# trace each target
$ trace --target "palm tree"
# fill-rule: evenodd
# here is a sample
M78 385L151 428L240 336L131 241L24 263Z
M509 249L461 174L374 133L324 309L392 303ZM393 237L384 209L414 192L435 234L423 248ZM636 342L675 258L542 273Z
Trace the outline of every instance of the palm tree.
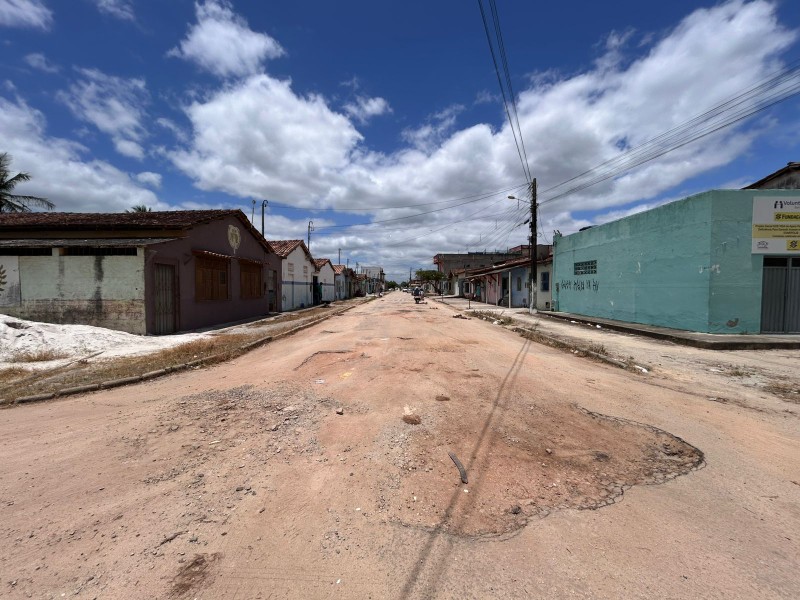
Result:
M31 212L32 207L37 207L52 210L55 205L45 198L25 195L16 195L12 193L17 184L28 181L32 178L28 173L19 173L11 178L9 169L11 161L11 156L6 153L0 153L0 213Z
M151 212L151 208L143 204L139 204L141 205L134 205L130 210L126 210L126 212L130 213Z

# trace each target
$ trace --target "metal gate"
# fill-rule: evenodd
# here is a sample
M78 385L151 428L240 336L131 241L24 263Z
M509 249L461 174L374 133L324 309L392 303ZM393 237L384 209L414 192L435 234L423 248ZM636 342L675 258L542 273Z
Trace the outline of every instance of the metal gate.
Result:
M800 333L800 257L764 257L763 272L761 329L762 333Z
M154 334L169 334L176 332L176 313L175 309L176 303L175 267L171 265L159 264L155 264L155 321Z

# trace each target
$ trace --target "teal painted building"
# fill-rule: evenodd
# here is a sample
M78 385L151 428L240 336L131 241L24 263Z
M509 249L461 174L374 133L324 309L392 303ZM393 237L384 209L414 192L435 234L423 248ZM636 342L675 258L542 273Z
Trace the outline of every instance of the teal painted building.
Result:
M779 240L782 245L770 243L770 253L757 249L753 239L754 199L778 205L779 200L800 210L800 190L747 189L709 191L644 212L566 236L557 235L554 242L553 308L558 311L693 331L713 333L795 333L800 331L800 252L789 251L790 241Z

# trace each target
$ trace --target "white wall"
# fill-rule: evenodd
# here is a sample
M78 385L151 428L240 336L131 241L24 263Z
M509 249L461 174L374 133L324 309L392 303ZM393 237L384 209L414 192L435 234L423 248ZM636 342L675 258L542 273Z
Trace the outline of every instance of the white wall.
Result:
M334 282L335 282L335 272L329 263L325 263L320 269L318 276L318 280L322 288L322 301L333 301L336 299Z
M20 318L46 322L73 324L88 324L141 334L145 333L144 253L140 247L136 256L58 256L57 251L51 256L3 257L4 270L9 271L10 257L17 261L18 293L10 289L0 293L3 303L2 312Z
M312 306L313 300L311 284L315 266L309 260L301 246L297 246L287 257L282 260L282 310L285 311Z

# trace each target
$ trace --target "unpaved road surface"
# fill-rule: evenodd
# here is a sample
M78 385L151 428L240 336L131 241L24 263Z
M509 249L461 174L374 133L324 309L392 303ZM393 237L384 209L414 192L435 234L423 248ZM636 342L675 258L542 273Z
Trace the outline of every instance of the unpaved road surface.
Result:
M758 390L742 391L727 378L683 377L679 368L639 375L533 343L486 321L454 319L455 311L439 303L415 305L410 296L396 292L224 364L128 387L0 411L0 596L10 598L767 598L800 598L800 434L797 402ZM663 356L676 357L687 349L664 345ZM450 453L464 465L467 482L463 482Z

